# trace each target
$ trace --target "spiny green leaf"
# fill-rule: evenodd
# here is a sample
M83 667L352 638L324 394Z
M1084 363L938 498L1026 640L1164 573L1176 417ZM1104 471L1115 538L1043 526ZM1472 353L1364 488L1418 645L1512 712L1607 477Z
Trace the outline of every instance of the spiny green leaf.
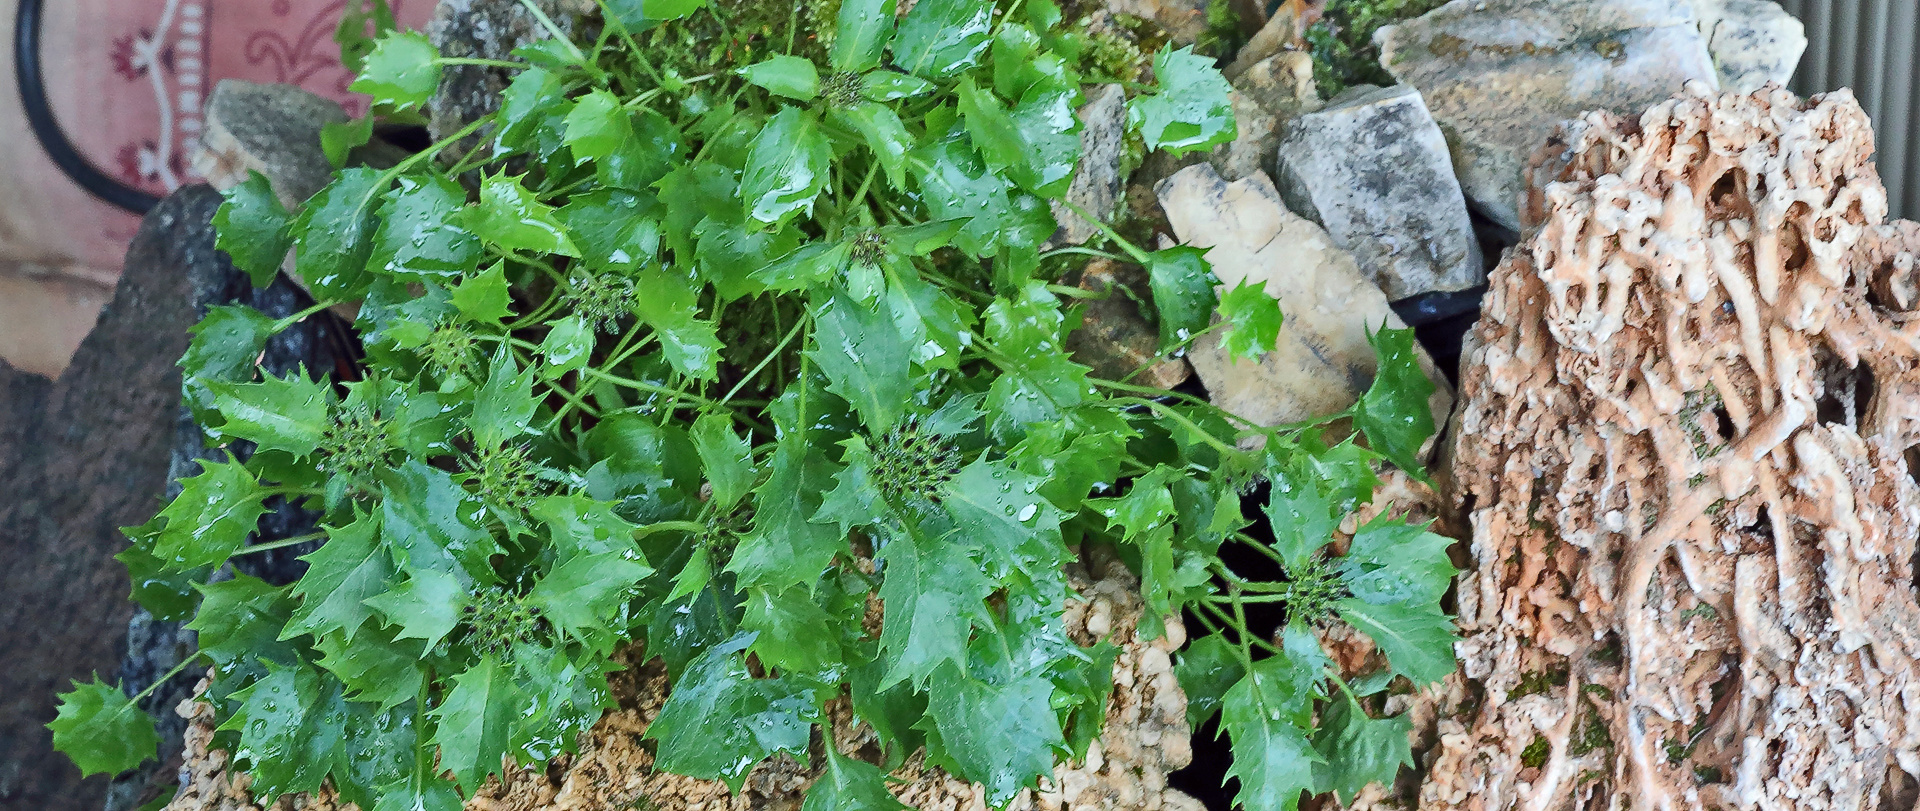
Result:
M584 640L598 639L613 630L614 616L630 590L653 569L617 553L576 556L561 563L537 582L526 598L527 604L541 609L562 633Z
M714 323L697 317L697 290L694 281L666 270L645 272L635 282L635 308L641 320L656 331L660 338L665 356L676 371L693 379L711 380L716 377L720 344Z
M934 83L913 75L885 69L869 71L861 77L863 98L876 102L888 102L927 94L937 87Z
M328 737L317 707L322 697L319 676L307 667L269 665L267 675L248 687L234 693L233 698L241 702L240 708L218 728L239 733L239 744L231 753L237 763L243 764L252 779L250 789L256 796L269 800L288 794L317 791L330 763L331 747L338 743L341 730Z
M1391 786L1401 767L1414 765L1410 739L1411 721L1406 714L1384 719L1369 718L1364 709L1349 696L1343 695L1328 705L1313 739L1313 744L1324 760L1314 766L1316 784L1321 791L1331 791L1343 801L1350 802L1371 782Z
M947 77L973 66L988 46L994 6L972 0L926 0L916 3L900 23L894 43L895 64L913 74L931 79Z
M1453 632L1453 620L1440 611L1437 605L1418 605L1405 602L1372 603L1356 598L1346 598L1335 604L1341 618L1372 638L1386 656L1393 671L1406 676L1418 686L1436 683L1454 670L1453 644L1457 639Z
M223 669L248 668L256 661L272 661L290 665L299 657L292 644L281 641L279 635L291 617L295 604L288 587L277 587L245 574L237 574L231 580L195 586L202 595L201 609L186 627L196 632L201 651Z
M859 132L884 170L888 181L896 189L906 188L905 174L906 154L915 146L915 140L893 108L874 102L866 102L856 106L834 110L832 116L835 121Z
M1268 472L1272 485L1265 509L1275 536L1274 548L1289 569L1297 571L1304 568L1318 550L1332 541L1332 534L1338 523L1338 518L1333 514L1334 504L1323 480L1304 473L1299 465L1277 465L1269 468Z
M163 622L177 622L190 619L198 605L198 595L193 586L205 581L213 569L212 565L176 570L154 554L156 542L167 520L156 516L143 526L120 528L131 542L128 548L115 555L115 559L126 565L132 585L131 598L153 615L155 620Z
M379 526L377 515L367 515L343 527L327 528L328 539L317 551L302 558L308 565L307 572L295 583L294 594L302 600L282 636L283 640L306 632L317 636L338 630L348 643L373 612L361 601L385 592L396 571L389 553L378 544Z
M1002 435L1016 437L1028 425L1062 418L1067 410L1081 405L1089 395L1088 368L1072 362L1060 342L1064 325L1055 297L1036 281L1023 290L1020 300L998 299L985 310L985 336L998 351L1001 374L990 386L986 408L992 417L994 430Z
M827 746L826 771L807 789L801 811L908 811L909 807L899 802L889 791L887 785L887 774L877 767L863 761L841 756L834 746Z
M1232 140L1238 133L1230 99L1231 87L1215 67L1213 59L1193 53L1192 46L1176 50L1169 43L1153 57L1156 92L1134 98L1129 104L1128 126L1142 136L1148 150L1162 149L1175 156L1189 152L1207 149Z
M760 223L777 223L796 213L812 212L814 201L826 184L832 155L829 144L812 117L798 108L787 107L772 117L751 144L741 181L740 196L745 203L745 216Z
M795 56L780 54L758 63L740 69L740 75L750 83L765 89L774 95L801 101L810 101L818 95L820 83L818 72L812 61Z
M1197 729L1218 712L1226 693L1246 675L1245 666L1235 645L1219 633L1197 639L1179 654L1175 672L1188 703L1187 715L1190 726Z
M379 185L381 173L369 168L356 167L340 171L336 180L303 205L291 228L294 238L297 272L314 296L325 299L351 300L367 284L366 271L378 223L373 210L375 199L384 189Z
M721 779L737 792L751 768L775 752L805 753L810 739L810 728L818 715L805 691L780 679L754 679L740 653L753 643L754 635L748 632L714 647L693 662L671 691L663 708L643 736L659 742L657 769L701 779Z
M337 170L347 165L351 152L372 142L374 117L366 116L346 122L327 121L322 124L319 136L322 150L330 165Z
M324 440L328 425L328 392L321 384L296 373L283 378L266 375L259 383L207 382L207 388L212 394L215 407L224 419L219 431L222 436L250 440L261 450L281 450L300 458L313 453Z
M473 666L452 678L453 687L441 704L430 712L438 723L431 742L440 748L439 768L452 772L460 787L470 792L479 786L488 774L500 770L502 757L511 751L510 728L527 706L526 698L510 679L510 668L491 655L485 655Z
M662 236L659 218L663 210L658 201L650 196L614 189L600 189L571 197L557 213L584 258L594 265L622 269L639 267L655 260L659 253Z
M1365 434L1371 446L1403 470L1423 479L1425 475L1419 457L1422 446L1434 433L1435 423L1427 401L1436 388L1419 367L1419 355L1410 329L1391 330L1383 329L1368 336L1379 361L1375 379L1356 407L1355 422Z
M1055 752L1064 748L1065 740L1050 705L1052 685L1039 677L1027 677L996 686L961 674L955 667L943 667L936 676L928 709L949 755L963 768L959 776L982 784L988 805L1000 808L1013 800L1022 789L1034 787L1039 777L1052 775Z
M632 539L636 526L615 513L612 505L580 495L547 496L536 502L529 512L548 527L555 550L561 557L618 553L645 563Z
M585 367L589 362L595 343L595 331L580 316L574 315L554 322L537 350L546 362L540 369L540 374L548 379L557 378Z
M243 546L265 512L263 501L267 494L240 462L219 463L202 459L200 474L182 481L183 491L159 514L166 522L154 545L154 555L175 571L220 565Z
M1167 351L1206 329L1217 302L1211 265L1204 259L1205 249L1189 246L1177 246L1148 254L1147 264L1150 277L1150 286L1159 320L1161 352Z
M533 398L534 369L520 371L506 345L502 344L493 357L487 379L475 396L473 411L468 420L476 442L481 448L491 448L518 441L529 432L531 420L540 403Z
M829 51L829 62L835 71L863 71L879 65L885 48L893 38L896 21L896 0L844 0L839 7L834 35Z
M55 748L68 755L80 769L83 777L97 773L116 774L126 771L155 756L160 742L152 717L132 702L122 690L104 683L96 674L90 683L73 682L74 690L58 695L59 705L56 719L47 724Z
M1389 520L1382 516L1362 526L1355 534L1347 555L1340 559L1342 581L1355 597L1371 603L1404 601L1415 604L1438 604L1457 572L1448 555L1452 540L1429 532L1425 527Z
M758 633L751 651L765 664L783 672L809 674L827 671L842 661L843 654L838 636L836 619L818 604L807 587L794 586L776 592L766 589L755 589L750 592L741 628Z
M455 482L449 474L416 460L409 460L401 466L381 473L381 521L384 537L394 550L402 568L433 569L485 584L498 582L489 558L504 551L482 523L484 507Z
M808 354L831 381L828 389L851 403L873 431L883 431L896 425L910 399L910 363L908 351L893 324L881 313L840 296L835 296L816 308L813 335L814 348Z
M225 200L211 221L216 233L216 248L227 253L236 267L249 275L255 287L266 287L272 283L293 243L290 233L290 215L273 192L268 179L256 171L249 170L248 179L224 193Z
M726 567L737 574L743 584L776 588L812 582L837 554L847 548L846 536L831 526L812 522L836 472L833 463L823 455L817 425L822 416L824 395L801 380L780 401L792 409L792 420L782 422L783 429L769 466L769 477L754 493L754 522Z
M1306 735L1313 698L1301 689L1303 681L1317 680L1317 675L1303 675L1287 657L1280 656L1257 662L1252 670L1226 693L1221 710L1221 728L1230 738L1233 756L1227 774L1241 783L1235 802L1249 811L1295 811L1303 794L1314 790L1314 765L1322 760Z
M399 626L396 639L422 639L427 648L432 648L458 625L463 610L470 600L468 589L453 573L425 568L409 568L407 580L378 595L365 599L366 605L381 612L389 623Z
M716 510L723 513L732 509L753 486L755 475L751 446L734 432L732 418L723 413L711 412L697 418L691 432L691 437L713 491L711 503Z
M1267 294L1263 285L1244 279L1239 285L1220 298L1219 309L1221 318L1229 323L1229 327L1220 340L1223 350L1235 357L1256 361L1263 355L1274 350L1283 321L1283 314L1277 302Z
M336 634L320 636L313 645L323 655L318 664L339 679L355 702L377 703L385 710L416 699L425 678L420 661L426 654L428 646L419 641L403 637L396 639L388 631L370 630L360 634L351 642Z
M888 670L879 687L883 689L906 680L920 690L946 662L964 668L967 655L966 646L974 624L985 625L991 622L983 602L996 585L983 574L979 565L965 554L959 546L914 532L890 540L876 556L885 564L885 575L878 593L885 607L880 643L887 656Z
M579 252L569 238L564 226L556 216L554 207L540 201L522 184L522 178L502 174L486 177L481 186L479 207L467 210L466 226L484 240L507 250L579 256Z
M278 325L277 321L244 304L210 306L204 319L189 329L193 336L186 352L179 361L183 374L183 396L203 422L218 415L205 413L214 408L214 397L207 384L214 382L243 383L252 381L258 373L256 362Z
M496 326L510 313L511 296L505 274L504 265L497 263L480 273L468 276L450 291L449 301L457 310L469 319L478 323Z
M1037 492L1045 479L1019 472L1002 461L989 461L983 456L960 470L952 480L941 486L943 505L959 531L950 541L981 549L988 574L1004 582L1016 574L1033 584L1059 582L1059 567L1065 562L1066 550L1059 531L1064 514Z
M394 188L384 194L383 219L376 233L369 265L405 280L448 284L475 270L483 254L479 240L459 224L466 201L466 192L454 180L435 176L419 177L402 175Z
M847 241L833 242L813 242L806 244L752 273L751 278L771 290L787 292L807 289L831 281L839 276L849 260L851 248Z
M375 42L358 77L350 86L350 90L372 96L374 104L397 112L422 108L438 87L441 67L435 61L440 55L425 33L412 31L392 31Z

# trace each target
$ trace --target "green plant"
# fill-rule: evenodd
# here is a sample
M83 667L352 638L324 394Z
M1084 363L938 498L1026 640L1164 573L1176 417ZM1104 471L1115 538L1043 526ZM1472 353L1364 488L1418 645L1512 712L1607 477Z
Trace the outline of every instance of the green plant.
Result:
M1380 374L1358 405L1312 424L1261 428L1189 396L1093 378L1062 351L1067 297L1086 293L1034 277L1077 156L1079 79L1052 47L1059 14L1044 0L999 9L967 0L922 0L896 22L892 0L841 0L823 64L770 45L754 62L686 76L647 60L637 39L678 24L727 25L697 0L606 0L599 42L548 41L517 51L523 63L441 58L420 34L385 31L367 48L359 81L382 115L417 115L446 64L488 64L518 70L499 110L390 169L347 168L294 214L282 209L261 176L234 189L216 217L220 247L264 285L289 249L319 304L280 321L239 306L211 310L182 361L186 402L229 461L209 462L150 524L128 529L135 595L161 619L191 617L212 682L218 737L262 799L331 785L362 809L453 808L507 758L535 764L567 750L607 707L615 650L636 644L663 660L675 686L651 727L659 768L739 786L752 766L778 751L805 758L825 701L845 694L897 763L918 748L1002 805L1097 736L1110 691L1111 644L1083 650L1062 629L1071 544L1112 546L1141 573L1149 632L1183 609L1209 628L1179 664L1199 721L1221 710L1247 808L1294 808L1304 790L1351 793L1409 763L1405 718L1372 718L1366 705L1397 676L1426 685L1452 669L1446 540L1398 521L1365 524L1343 557L1326 552L1339 519L1370 498L1381 459L1411 470L1433 427L1408 331L1377 333ZM1166 354L1218 329L1233 351L1257 357L1275 342L1281 314L1257 286L1217 296L1202 250L1143 251L1110 234L1113 246L1149 269ZM1164 48L1154 58L1155 85L1130 100L1130 125L1151 149L1205 150L1234 137L1226 84L1204 57ZM321 307L354 299L368 358L363 378L347 382L262 376L254 362L267 338ZM88 772L130 769L154 749L137 700L96 681L64 696L54 740ZM325 511L325 543L292 586L214 576L247 542L270 496L296 498ZM807 807L889 806L882 768L830 750ZM1378 641L1391 668L1350 685L1331 669L1311 626L1347 621ZM1246 579L1220 560L1227 545L1249 548L1285 567L1286 580ZM1264 479L1274 541L1250 535L1242 495ZM1289 608L1285 631L1271 639L1249 629L1248 605ZM861 623L874 596L885 609L877 636Z
M1359 84L1392 85L1396 80L1379 64L1380 52L1372 40L1376 31L1386 25L1423 15L1444 4L1447 0L1327 0L1322 18L1306 30L1305 37L1314 60L1316 82L1322 95L1331 98L1350 86Z

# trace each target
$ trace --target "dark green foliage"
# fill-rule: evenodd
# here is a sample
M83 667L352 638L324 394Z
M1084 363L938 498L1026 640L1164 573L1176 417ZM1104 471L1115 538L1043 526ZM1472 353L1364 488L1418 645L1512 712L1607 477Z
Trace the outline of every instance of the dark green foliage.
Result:
M1323 97L1331 98L1349 86L1361 84L1392 85L1395 81L1379 63L1380 54L1373 42L1374 32L1386 25L1420 16L1444 4L1448 0L1328 0L1321 19L1306 30L1306 38L1314 60L1316 82Z
M569 750L605 709L616 650L642 644L675 685L647 733L662 769L734 784L775 752L806 757L828 701L846 694L894 766L919 747L1003 805L1099 735L1119 640L1076 646L1063 628L1070 543L1114 546L1140 569L1148 635L1188 608L1210 625L1179 662L1197 721L1220 712L1249 808L1291 807L1302 791L1353 791L1404 763L1404 719L1384 719L1339 681L1305 623L1347 621L1376 639L1395 674L1425 684L1451 669L1445 541L1399 521L1367 524L1342 558L1327 553L1339 520L1371 497L1375 464L1413 465L1433 426L1408 332L1378 334L1379 378L1359 405L1308 428L1249 426L1201 401L1094 378L1062 348L1073 319L1039 252L1079 154L1080 40L1044 0L1008 16L974 0L922 0L896 24L892 0L844 0L829 13L777 18L728 0L606 0L601 42L533 46L497 113L390 169L351 168L289 215L257 178L236 190L220 213L221 246L263 280L291 248L321 307L356 300L369 362L355 382L261 376L254 363L266 340L289 324L228 307L211 311L182 362L187 402L235 461L208 462L123 554L143 604L198 631L224 741L262 799L330 784L363 809L449 809L509 759L534 766ZM1117 241L1150 268L1152 308L1169 353L1214 330L1247 358L1272 349L1282 314L1258 288L1218 297L1204 253L1184 246L1150 253ZM1150 148L1208 150L1234 136L1226 84L1205 56L1162 48L1131 106L1132 127ZM127 769L153 750L132 704L98 682L64 696L56 738L87 770ZM212 583L277 496L323 511L324 543L298 583L278 588L242 575ZM445 64L421 35L383 30L377 2L351 41L379 113L411 117ZM880 767L832 752L804 808L896 809ZM1283 560L1288 581L1244 581L1221 563L1228 543ZM1256 478L1272 481L1273 544L1248 534L1239 500ZM1247 629L1247 600L1283 603L1293 620L1279 646ZM455 161L439 151L476 133L491 143ZM792 21L832 26L831 37L785 36ZM1359 427L1361 441L1323 435L1341 418Z

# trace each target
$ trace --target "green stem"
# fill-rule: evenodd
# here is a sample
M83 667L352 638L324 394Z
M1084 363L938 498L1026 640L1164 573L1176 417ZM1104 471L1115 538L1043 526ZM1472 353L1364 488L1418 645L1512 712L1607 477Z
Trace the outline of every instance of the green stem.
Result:
M358 205L355 211L362 211L398 177L423 161L430 159L448 146L452 145L472 134L491 121L491 117L484 116L468 124L453 134L433 144L426 149L401 161L381 174Z
M258 553L293 546L328 537L326 532L317 532L266 543L256 544L245 547L232 554L236 556Z
M565 45L567 49L576 61L584 65L588 62L586 56L572 41L533 0L520 0L522 6L527 9L548 32L551 36Z
M581 369L582 373L617 385L640 391L645 391L688 401L696 405L709 406L719 406L720 404L700 396L667 387L629 379L608 373L592 367Z
M723 405L729 402L746 384L757 376L774 358L780 354L793 339L799 335L804 326L808 323L808 319L802 318L786 334L772 350L768 352L758 364L738 381L719 401Z
M667 521L652 524L637 528L633 533L636 540L661 532L676 531L692 533L698 533L706 531L708 527L703 523L691 521Z
M276 321L270 330L276 333L282 331L308 317L339 303L337 300L328 300L318 302L298 312Z
M452 57L440 57L433 60L434 64L491 67L509 69L525 69L531 67L529 63L480 58Z
M1184 415L1157 401L1143 398L1134 397L1130 398L1116 398L1116 400L1127 401L1149 408L1163 417L1179 424L1200 437L1208 444L1224 454L1235 455L1243 455L1245 452L1236 447L1224 443Z
M1077 246L1068 246L1045 252L1038 257L1042 260L1063 255L1084 255L1116 261L1127 261L1127 257L1123 257L1109 252Z
M1183 350L1202 337L1215 332L1228 323L1227 321L1218 321L1204 329L1187 337L1173 345L1162 350L1152 358L1142 363L1133 371L1124 376L1119 382L1124 383L1130 382L1134 377L1167 360L1175 353Z
M131 697L130 703L136 705L160 687L182 672L189 666L203 656L204 651L197 650L135 695Z
M1092 214L1069 200L1061 198L1059 202L1084 220L1093 225L1138 262L1144 265L1150 262L1149 255L1133 244L1110 227L1100 218Z

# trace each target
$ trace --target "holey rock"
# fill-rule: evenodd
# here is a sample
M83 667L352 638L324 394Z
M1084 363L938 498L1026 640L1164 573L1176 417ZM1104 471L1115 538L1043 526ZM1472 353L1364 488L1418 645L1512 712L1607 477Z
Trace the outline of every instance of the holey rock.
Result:
M1399 82L1416 87L1448 138L1459 179L1469 201L1484 214L1514 232L1521 228L1516 202L1523 187L1521 173L1527 158L1566 120L1596 108L1634 114L1680 91L1690 79L1717 83L1715 68L1686 0L1455 0L1421 17L1377 30L1374 39L1381 52L1381 63Z
M1186 640L1179 618L1167 618L1165 634L1148 641L1137 632L1143 610L1138 581L1121 561L1097 552L1066 571L1078 595L1067 602L1063 624L1070 638L1087 647L1105 639L1121 646L1112 671L1115 688L1107 706L1104 730L1080 762L1061 764L1039 790L1022 792L1005 811L1205 811L1197 800L1167 785L1167 775L1191 762L1186 703L1169 658ZM825 770L825 746L835 746L843 754L876 762L881 756L871 729L853 717L845 697L827 703L832 736L816 735L809 765L781 755L754 768L737 794L720 781L694 779L653 770L653 746L640 738L667 698L668 679L659 659L629 662L626 670L613 674L611 694L620 703L579 739L579 752L558 757L544 769L512 768L503 780L490 780L465 801L464 811L799 811L806 788ZM248 776L228 772L229 753L211 748L215 720L208 704L187 699L177 711L189 720L186 763L181 770L181 787L166 811L262 811L247 791ZM892 789L898 800L920 811L987 811L982 790L926 764L921 752L895 770ZM340 811L349 808L325 788L317 795L284 798L271 808ZM869 616L877 634L878 613Z
M1370 385L1378 364L1367 338L1368 331L1406 326L1390 308L1385 294L1364 276L1351 256L1337 247L1323 228L1287 210L1269 178L1261 171L1229 184L1207 163L1186 167L1157 184L1158 198L1180 243L1205 248L1223 293L1247 281L1261 283L1285 316L1274 349L1256 362L1236 357L1224 350L1213 332L1196 340L1188 358L1215 405L1262 425L1286 424L1340 411L1351 405ZM1423 350L1419 350L1422 368L1438 387L1430 402L1437 424L1445 421L1453 403L1452 393Z
M1405 85L1383 88L1362 85L1347 89L1320 110L1294 118L1282 130L1277 159L1279 188L1292 209L1324 226L1338 246L1352 253L1363 271L1394 300L1434 291L1455 291L1475 287L1484 280L1484 264L1442 134L1415 89Z
M1698 86L1632 120L1590 113L1541 154L1561 162L1541 167L1526 239L1496 269L1465 374L1451 497L1471 525L1471 565L1458 582L1462 669L1469 684L1442 712L1418 802L1425 809L1912 809L1920 763L1920 619L1914 582L1920 496L1908 464L1920 433L1920 316L1894 307L1887 290L1912 287L1916 228L1880 225L1886 210L1867 117L1846 90L1804 102L1782 89L1716 96Z

